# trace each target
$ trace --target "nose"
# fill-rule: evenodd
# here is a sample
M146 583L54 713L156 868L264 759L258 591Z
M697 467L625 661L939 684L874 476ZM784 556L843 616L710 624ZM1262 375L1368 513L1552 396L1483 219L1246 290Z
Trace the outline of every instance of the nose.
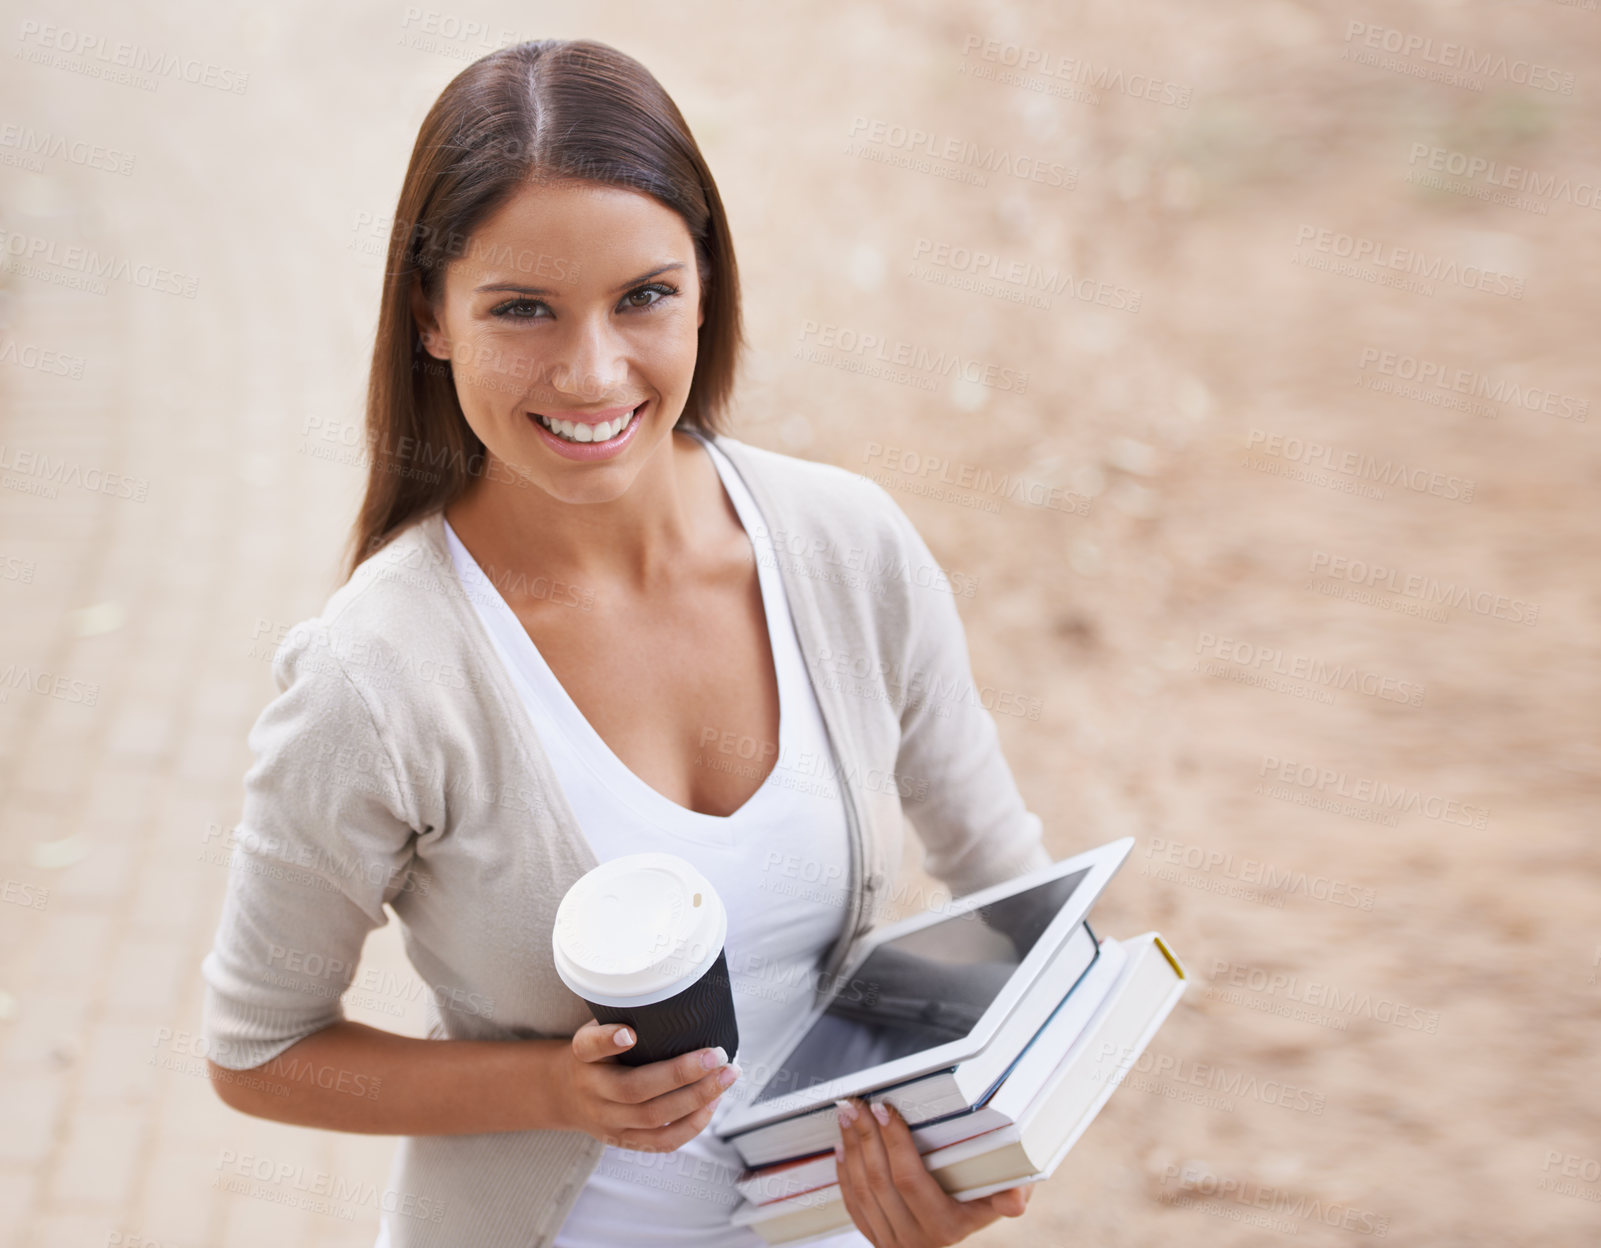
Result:
M572 318L569 331L556 346L548 367L548 379L552 388L581 402L594 403L616 394L628 381L628 364L621 337L611 329L605 316Z

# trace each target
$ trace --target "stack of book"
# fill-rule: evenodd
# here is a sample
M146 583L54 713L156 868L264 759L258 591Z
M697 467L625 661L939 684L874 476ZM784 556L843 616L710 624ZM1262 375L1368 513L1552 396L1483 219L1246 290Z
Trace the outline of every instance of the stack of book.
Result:
M867 1096L894 1106L908 1124L929 1172L957 1200L969 1200L1048 1177L1058 1167L1181 997L1187 978L1180 963L1156 932L1123 940L1103 939L1089 967L1054 1005L1047 1000L1045 1022L1025 1037L1004 1029L981 1053L958 1066ZM839 1135L832 1110L814 1110L732 1137L748 1168L737 1185L744 1200L731 1219L773 1244L791 1243L847 1229L851 1222L839 1192L833 1147ZM1047 975L1030 991L1049 993L1061 982ZM1018 1009L1017 1017L1040 1017L1037 1009Z

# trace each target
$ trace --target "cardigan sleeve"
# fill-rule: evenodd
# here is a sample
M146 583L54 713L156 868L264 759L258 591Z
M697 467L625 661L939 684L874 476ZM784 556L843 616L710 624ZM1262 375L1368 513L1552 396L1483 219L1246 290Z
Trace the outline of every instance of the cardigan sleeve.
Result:
M955 602L959 584L950 582L908 517L885 495L898 521L911 574L906 619L897 623L905 638L899 675L904 689L896 773L903 806L925 849L925 869L959 896L1050 864L1052 858L1043 845L1041 818L1028 810L1000 747L997 727L974 682L965 631Z
M210 1060L234 1071L258 1067L306 1036L344 1019L340 998L352 981L367 933L388 921L382 907L407 885L415 838L404 777L392 758L371 703L355 685L338 657L333 634L317 620L292 629L274 659L274 676L280 692L259 717L248 738L255 760L246 777L241 820L225 840L230 877L213 949L203 961L203 1031Z

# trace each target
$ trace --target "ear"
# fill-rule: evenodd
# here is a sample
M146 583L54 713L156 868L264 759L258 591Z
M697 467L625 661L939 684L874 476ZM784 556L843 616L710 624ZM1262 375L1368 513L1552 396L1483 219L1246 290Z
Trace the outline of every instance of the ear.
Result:
M450 360L451 354L449 340L439 323L434 309L423 292L421 279L413 281L410 293L410 304L413 317L425 349L434 358L444 361Z

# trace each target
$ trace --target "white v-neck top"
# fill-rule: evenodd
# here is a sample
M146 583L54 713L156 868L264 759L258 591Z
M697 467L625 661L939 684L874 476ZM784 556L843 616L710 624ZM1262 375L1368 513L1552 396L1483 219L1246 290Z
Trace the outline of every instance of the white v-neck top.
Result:
M443 1041L570 1035L590 1014L557 975L548 935L562 894L597 862L503 661L461 585L437 509L404 521L323 605L286 634L273 657L273 694L252 727L239 821L226 840L233 864L213 946L203 963L202 1030L214 1061L231 1071L251 1071L346 1017L339 995L354 984L366 939L393 918L402 925L408 959L427 988L430 1034ZM757 447L724 434L708 435L755 499L778 554L778 567L816 696L843 767L836 776L850 827L851 861L842 929L821 970L838 974L874 923L907 902L900 866L920 845L926 872L957 897L1050 864L1040 820L1023 799L974 682L959 607L963 595L890 493L859 473ZM388 1189L429 1199L432 1217L393 1215L387 1229L396 1248L549 1248L607 1147L581 1132L537 1130L398 1137ZM279 956L286 946L309 951L295 968ZM800 885L817 858L799 862Z
M779 693L780 723L776 757L751 739L726 738L710 724L697 763L722 769L771 770L755 793L731 816L711 816L681 806L649 786L613 753L561 685L514 613L447 523L444 531L455 569L519 694L586 839L600 862L635 852L666 850L690 860L714 885L728 910L727 956L740 1035L737 1063L747 1073L721 1100L714 1122L759 1090L761 1074L779 1056L778 1045L805 1014L812 1000L820 958L843 929L850 857L845 810L824 723L797 638L772 544L753 498L720 450L701 438L753 546ZM733 1185L742 1168L737 1153L708 1130L671 1154L654 1154L607 1148L554 1241L556 1248L605 1248L624 1243L640 1248L750 1248L763 1242L753 1232L727 1224L740 1199ZM814 1243L819 1248L863 1248L869 1242L855 1230Z

